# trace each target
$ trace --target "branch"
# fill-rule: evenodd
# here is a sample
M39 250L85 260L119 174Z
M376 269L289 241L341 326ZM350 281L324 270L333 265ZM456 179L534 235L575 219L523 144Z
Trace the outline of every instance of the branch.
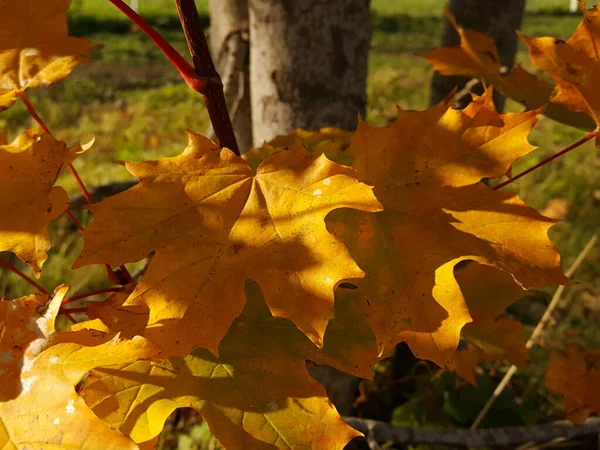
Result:
M513 446L531 442L546 442L558 438L571 439L600 433L600 418L590 418L583 424L573 424L567 421L561 421L549 424L520 427L475 430L457 429L443 429L398 427L382 422L351 417L343 418L350 426L363 433L368 439L379 443L390 442L394 445L411 444L428 444L475 448Z
M223 91L223 84L212 59L206 38L204 34L194 0L175 0L178 12L196 73L202 78L207 80L205 88L202 92L212 125L220 145L229 149L238 155L240 154Z

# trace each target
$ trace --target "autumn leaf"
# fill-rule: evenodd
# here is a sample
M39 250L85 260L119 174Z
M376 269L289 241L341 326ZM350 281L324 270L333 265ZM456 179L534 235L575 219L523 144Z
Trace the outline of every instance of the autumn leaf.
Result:
M0 210L6 212L0 215L0 250L13 252L33 269L34 273L39 276L51 244L47 227L49 222L61 215L68 207L69 201L66 191L62 188L53 186L62 170L83 150L78 145L70 149L63 143L46 134L41 135L33 130L25 130L12 144L0 143Z
M261 164L254 175L247 163L227 149L222 149L206 138L190 132L190 144L181 156L161 160L125 164L129 171L142 180L138 185L91 208L95 220L84 232L85 247L76 266L94 263L117 265L144 258L152 249L156 252L147 272L127 301L127 305L145 305L151 310L146 337L164 348L168 355L186 356L195 347L203 347L215 352L231 323L244 309L244 281L249 278L258 281L274 316L288 318L320 346L327 323L333 316L334 289L341 279L362 277L363 273L353 261L344 245L327 231L324 218L330 211L340 208L354 208L366 211L380 210L380 206L369 187L356 181L353 169L330 162L324 155L312 155L301 146L274 153Z
M564 397L564 406L568 419L576 423L583 423L591 413L600 413L600 351L583 347L576 344L567 344L564 354L552 354L544 380L545 386L550 390Z
M596 5L587 10L583 1L579 2L584 14L584 18L572 36L566 41L549 37L535 38L522 37L529 46L531 60L536 66L548 72L557 83L558 93L552 98L552 102L566 107L571 110L584 113L593 118L596 124L600 124L600 95L597 90L600 80L600 58L597 50L600 45L600 11ZM596 145L600 146L600 138L597 138Z
M31 296L12 301L2 300L0 307L6 318L1 324L2 348L2 386L10 385L10 390L3 394L3 400L0 404L0 448L66 448L95 450L100 449L138 449L137 445L122 433L111 428L95 415L76 392L74 386L92 369L98 366L134 361L154 355L159 349L154 345L140 337L129 340L112 339L104 334L86 330L78 332L55 332L54 321L67 288L63 286L58 288L45 313L41 316L33 309L41 303L43 298L39 296Z
M406 341L417 357L432 360L443 367L449 363L458 344L461 327L472 320L466 302L454 276L454 267L462 260L473 260L512 273L522 286L530 287L567 282L559 266L559 255L546 234L553 222L526 205L514 193L494 191L479 182L483 178L497 178L506 173L513 161L533 150L526 139L541 111L533 111L516 114L497 114L493 109L491 89L477 98L464 110L453 110L443 103L422 112L399 111L398 120L388 127L376 128L361 123L352 141L351 151L357 155L354 166L361 181L374 185L374 192L386 209L381 213L368 214L347 210L332 213L328 218L329 229L343 239L358 264L366 273L365 279L355 281L364 291L371 304L374 330L380 349L390 348L400 341Z
M450 364L449 368L455 371L461 376L475 385L476 381L475 370L482 361L505 360L519 367L524 367L528 363L529 354L524 337L522 324L509 317L501 317L507 308L525 295L526 291L516 283L509 273L492 267L474 263L468 263L466 267L455 269L455 275L473 321L463 327L461 333L461 339L465 341L467 347L458 350Z
M205 349L198 349L184 358L173 358L161 363L138 362L94 371L84 385L82 396L97 415L138 442L143 442L159 434L167 417L177 408L192 407L200 413L222 445L231 449L311 448L316 450L342 449L349 440L360 434L346 425L327 398L325 391L306 371L305 360L311 357L311 353L320 351L288 320L273 317L253 282L248 289L248 300L243 314L235 320L227 335L221 344L218 358Z
M46 86L60 81L67 76L77 64L87 61L92 47L91 42L85 39L68 36L68 32L66 12L71 0L0 0L0 111L10 107L15 103L18 94L28 88Z
M348 131L333 127L326 127L316 131L311 131L299 128L286 135L281 135L276 137L262 146L251 150L245 153L242 157L254 170L271 154L284 148L291 148L299 145L303 145L312 153L323 153L329 160L348 166L352 165L355 155L349 153L348 150L350 146L351 137L353 133Z
M460 46L442 47L421 55L429 62L433 69L447 76L458 75L482 80L488 86L492 85L504 95L524 105L528 109L532 110L540 107L548 102L554 90L553 85L537 77L518 65L508 74L506 68L501 66L499 55L493 39L478 31L461 27L447 9L444 14L460 36ZM587 129L593 129L594 125L585 115L573 113L559 104L549 104L543 114L553 119L572 126Z

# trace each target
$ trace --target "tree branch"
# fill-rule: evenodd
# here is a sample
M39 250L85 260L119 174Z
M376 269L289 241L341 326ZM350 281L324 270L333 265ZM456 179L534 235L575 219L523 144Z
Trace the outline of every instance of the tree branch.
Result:
M349 425L367 436L368 440L375 441L379 443L390 442L395 445L410 444L427 444L474 448L491 447L513 446L531 442L547 442L557 438L572 439L600 433L600 418L590 418L583 424L573 424L567 421L561 421L553 423L526 427L518 427L474 430L458 429L442 429L398 427L382 422L351 417L343 418Z
M208 80L203 94L212 125L220 145L229 149L239 155L239 150L223 91L223 84L212 59L206 38L202 29L197 9L194 0L175 0L178 12L196 73L201 77Z

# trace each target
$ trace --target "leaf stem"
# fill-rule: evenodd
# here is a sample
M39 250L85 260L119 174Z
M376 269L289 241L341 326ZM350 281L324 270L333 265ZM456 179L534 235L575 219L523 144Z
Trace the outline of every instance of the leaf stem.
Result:
M17 95L19 96L25 105L29 113L32 117L38 124L47 135L54 136L39 115L29 100L29 99L24 91L20 91ZM93 203L89 193L82 181L73 165L69 164L69 168L71 172L75 178L78 185L83 195L89 204Z
M61 305L64 306L73 302L89 297L105 293L113 293L121 291L123 287L115 287L111 288L107 288L90 291L63 299Z
M42 294L48 295L48 292L36 282L31 278L15 267L11 264L1 259L0 260L0 266L1 266L11 271L16 274L35 288Z
M205 89L202 93L215 134L221 147L225 147L240 155L238 144L234 132L223 90L223 84L212 59L207 41L201 25L197 9L194 0L175 0L179 16L193 62L196 73L206 81Z
M24 91L21 91L17 94L24 103L29 113L47 135L53 136L51 132L37 112ZM132 278L125 266L121 266L119 271L117 273L107 264L105 264L109 278L113 281L122 282L122 284L126 284L132 280ZM77 183L82 193L88 204L93 204L93 201L87 189L73 165L69 164L69 168ZM81 223L67 210L67 214L82 231L83 229Z
M125 3L121 0L108 0L122 12L151 39L169 60L179 72L186 83L192 90L204 94L207 84L207 80L197 74L193 67L183 57L177 50L168 43L163 36L159 33L147 22Z
M498 190L510 184L524 176L541 167L547 164L557 158L563 155L580 146L595 137L598 134L599 130L598 128L576 142L572 144L566 148L543 160L537 164L499 184L492 189L494 190Z

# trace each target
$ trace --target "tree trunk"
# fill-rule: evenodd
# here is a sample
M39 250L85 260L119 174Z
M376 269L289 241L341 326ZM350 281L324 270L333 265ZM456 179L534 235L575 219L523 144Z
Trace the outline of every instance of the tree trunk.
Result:
M218 71L223 81L225 97L240 150L242 154L252 148L252 124L250 100L248 8L248 0L210 0L210 9L211 25L209 37L212 56Z
M464 27L480 31L493 38L499 52L501 64L509 69L513 67L518 44L518 37L515 32L521 25L523 19L525 0L450 0L449 10L455 17L458 24ZM431 105L436 104L444 99L453 88L458 86L461 90L470 79L466 77L456 76L443 76L436 72L433 77L430 100ZM442 42L442 46L453 46L460 44L460 38L450 23L446 21ZM504 97L495 91L494 101L498 110L502 112L504 105ZM459 107L464 107L470 100L469 95L459 100ZM483 89L480 85L472 90L481 94Z
M367 65L371 34L370 0L249 0L251 100L254 144L259 145L277 135L287 133L296 128L318 129L325 126L335 126L347 129L356 128L358 114L364 115L366 108L366 89Z

